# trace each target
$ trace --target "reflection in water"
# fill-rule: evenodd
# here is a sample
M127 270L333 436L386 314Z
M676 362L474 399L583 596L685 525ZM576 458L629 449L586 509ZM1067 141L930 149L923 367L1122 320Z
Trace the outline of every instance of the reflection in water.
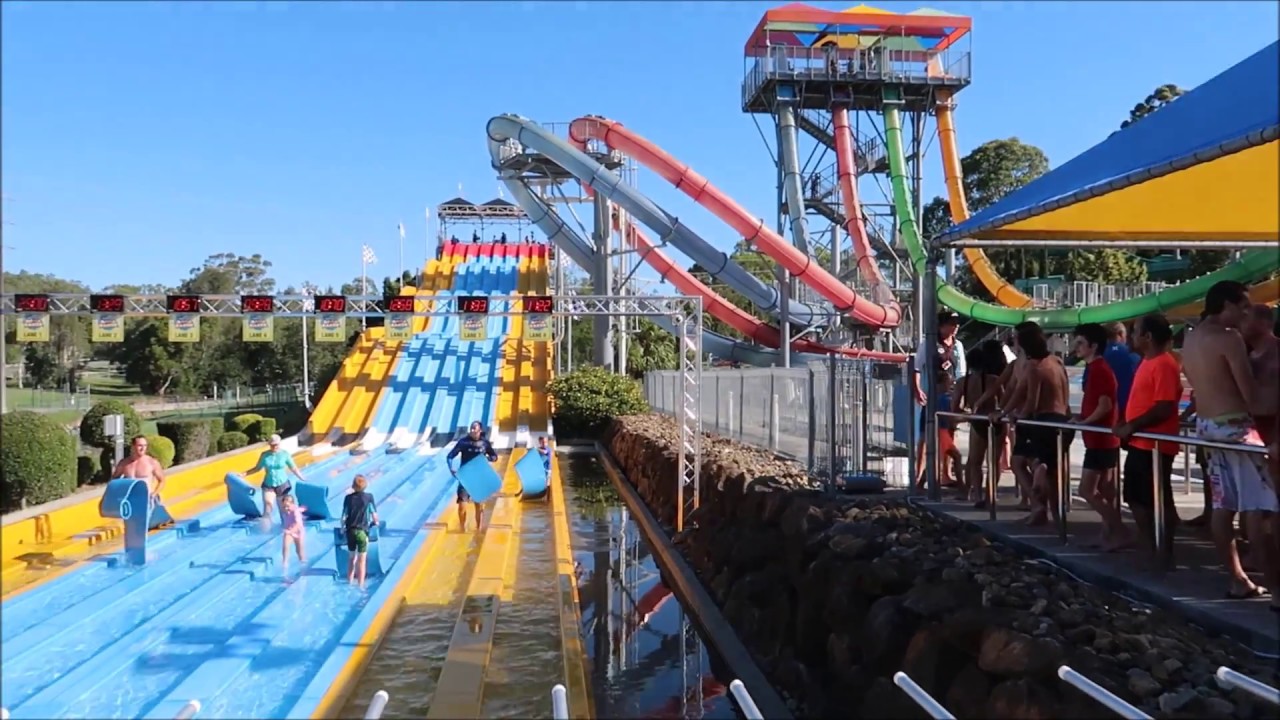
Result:
M595 458L574 457L567 462L566 501L570 509L574 551L579 575L579 593L597 717L619 718L737 718L725 690L730 678L718 677L696 631L660 575L647 544Z

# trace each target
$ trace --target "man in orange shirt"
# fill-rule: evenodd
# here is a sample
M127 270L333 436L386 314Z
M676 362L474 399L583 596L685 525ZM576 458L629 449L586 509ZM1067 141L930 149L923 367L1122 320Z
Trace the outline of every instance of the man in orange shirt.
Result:
M1173 337L1170 324L1163 314L1155 313L1143 317L1138 324L1135 340L1143 359L1135 374L1124 415L1126 420L1115 427L1115 434L1130 447L1124 466L1123 497L1133 514L1140 541L1148 551L1155 552L1155 483L1159 481L1162 491L1165 522L1162 554L1157 559L1161 567L1173 569L1172 545L1177 517L1171 483L1174 460L1179 451L1179 444L1167 442L1159 443L1159 462L1154 458L1155 440L1133 437L1136 432L1177 435L1179 431L1179 403L1183 394L1180 363L1168 350Z

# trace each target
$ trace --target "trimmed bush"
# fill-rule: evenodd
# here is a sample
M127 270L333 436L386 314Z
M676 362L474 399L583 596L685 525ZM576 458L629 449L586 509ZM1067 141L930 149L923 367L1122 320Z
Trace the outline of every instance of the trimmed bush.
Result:
M208 419L209 433L209 447L212 448L216 447L217 440L226 430L226 423L222 417Z
M196 461L208 457L210 448L209 437L210 433L209 424L206 420L182 420L156 423L158 433L172 441L174 446L174 464L182 464Z
M74 492L77 487L77 451L75 439L61 426L43 415L26 410L0 415L0 491L0 505L5 511L20 509L24 504L34 505L58 499Z
M255 413L247 413L232 417L226 425L226 429L231 431L240 432L251 436L251 428L260 421L262 420L262 415Z
M588 366L557 378L549 384L547 390L555 408L553 416L557 437L582 439L602 436L612 418L645 413L649 408L638 383L628 377L613 374L602 368Z
M97 480L101 470L99 461L91 456L80 455L76 458L77 462L77 484L80 486L92 484Z
M114 438L108 437L103 433L103 420L106 416L117 414L124 415L126 442L133 437L141 434L142 420L132 406L120 400L109 399L99 402L92 406L82 419L80 425L80 440L86 445L99 448L114 448Z
M259 421L252 426L247 434L252 442L265 442L271 435L276 433L277 423L275 419L270 417L262 417Z
M216 442L216 452L221 453L246 447L249 443L249 439L247 435L241 432L235 431L228 431L219 436Z
M158 460L162 468L167 469L173 465L175 456L175 445L170 439L161 435L147 435L148 447L148 455Z

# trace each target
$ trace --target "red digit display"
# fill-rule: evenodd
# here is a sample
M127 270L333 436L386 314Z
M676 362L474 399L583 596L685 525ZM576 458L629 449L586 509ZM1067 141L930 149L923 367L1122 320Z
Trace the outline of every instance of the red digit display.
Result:
M168 312L173 313L199 313L201 309L200 297L197 295L168 295L166 298L166 307Z
M48 294L16 294L14 300L16 312L26 312L45 313L49 312L50 304Z
M554 300L552 296L523 296L523 309L525 313L542 314L552 314L554 311Z
M345 314L347 311L347 297L340 295L323 295L315 297L315 311L321 313L328 313Z
M95 294L90 296L90 308L91 312L105 313L120 313L124 312L125 302L123 295L113 295Z
M466 314L487 314L489 311L489 298L484 296L461 296L457 300L459 313Z
M241 295L241 313L270 313L274 312L274 297L269 295Z
M387 298L386 303L387 312L394 313L413 313L415 310L415 302L413 296L394 296L396 297Z

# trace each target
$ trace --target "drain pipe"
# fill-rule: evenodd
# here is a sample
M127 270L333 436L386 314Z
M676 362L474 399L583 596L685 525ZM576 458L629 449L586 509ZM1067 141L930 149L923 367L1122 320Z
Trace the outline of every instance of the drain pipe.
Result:
M385 709L389 701L389 694L384 690L379 690L374 695L364 716L365 720L380 720Z

